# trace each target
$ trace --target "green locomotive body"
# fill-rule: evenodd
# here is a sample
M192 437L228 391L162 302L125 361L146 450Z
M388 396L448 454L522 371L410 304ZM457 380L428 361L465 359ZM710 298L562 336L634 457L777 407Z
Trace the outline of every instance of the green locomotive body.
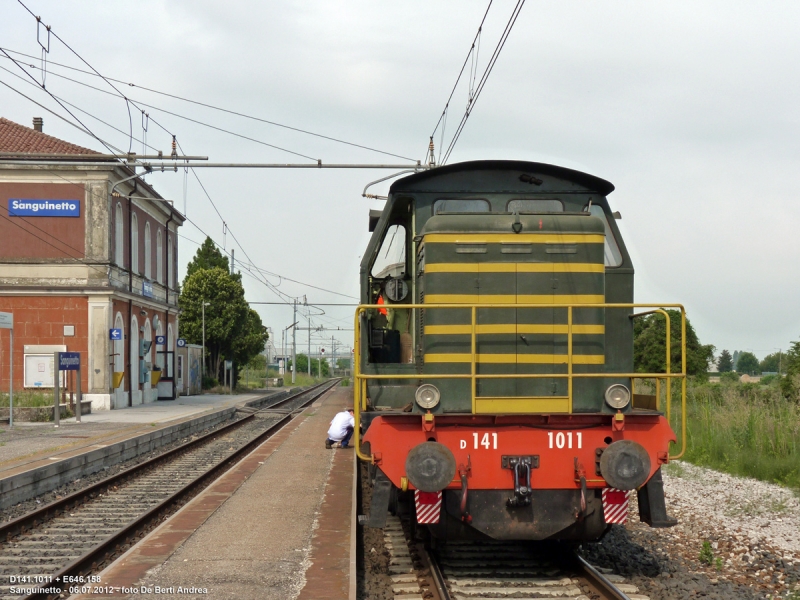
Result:
M468 535L524 539L594 539L607 525L602 490L616 485L639 487L645 520L657 524L672 524L665 512L659 468L675 435L656 407L635 408L632 396L633 354L633 267L606 197L615 187L603 179L558 166L518 161L475 161L436 168L400 179L392 185L384 210L370 216L371 239L361 264L361 303L357 315L355 403L366 427L362 456L377 465L377 491L369 521L380 526L380 511L404 501L419 511L419 493L435 495L442 502L441 517L429 522L433 534L449 538ZM605 473L600 473L600 457L605 453Z

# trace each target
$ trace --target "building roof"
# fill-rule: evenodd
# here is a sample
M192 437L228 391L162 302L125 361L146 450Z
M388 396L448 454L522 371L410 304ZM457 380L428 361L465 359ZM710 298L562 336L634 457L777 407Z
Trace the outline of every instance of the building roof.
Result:
M0 117L0 153L17 153L46 154L50 155L57 154L83 155L88 154L96 155L98 152L62 140L16 123L7 119Z

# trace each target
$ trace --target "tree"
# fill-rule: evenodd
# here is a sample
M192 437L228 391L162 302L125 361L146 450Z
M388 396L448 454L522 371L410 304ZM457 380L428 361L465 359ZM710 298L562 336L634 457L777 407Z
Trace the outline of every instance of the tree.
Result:
M296 371L298 373L308 373L308 357L305 353L300 353L296 355L297 368ZM289 360L290 367L293 361Z
M211 238L207 237L196 253L194 257L187 267L187 274L184 282L198 270L207 269L220 268L230 273L230 267L228 258L221 253Z
M791 344L790 350L783 356L786 375L781 380L781 389L783 394L787 399L795 401L800 401L800 341L796 341Z
M179 300L179 305L182 311L181 320L182 335L188 342L198 344L202 343L202 324L203 302L210 303L205 308L206 356L207 373L221 377L222 360L233 360L238 364L245 364L254 356L262 351L268 337L259 317L249 306L244 297L244 291L240 277L230 274L222 268L217 267L210 269L198 269L185 279Z
M740 354L740 351L736 350L735 350L733 354L733 369L736 370Z
M336 368L339 369L349 369L351 366L351 359L349 358L338 358Z
M742 351L739 356L736 371L736 372L742 374L754 374L755 372L759 372L759 362L756 356L752 352Z
M231 346L233 353L234 364L240 366L248 363L262 352L269 337L258 313L248 306L248 310L245 317L241 332L234 340Z
M761 372L784 373L786 369L786 354L782 352L776 352L766 356L760 363Z
M733 361L732 357L730 353L727 349L723 349L718 359L717 364L718 370L720 373L731 372L733 369Z
M634 321L634 365L637 372L652 373L666 373L666 321L661 314L655 313ZM714 345L700 345L696 332L687 318L686 323L687 373L691 375L707 373L709 362L713 359ZM681 373L681 313L677 310L666 310L670 317L671 327L670 338L671 350L670 357L672 373Z

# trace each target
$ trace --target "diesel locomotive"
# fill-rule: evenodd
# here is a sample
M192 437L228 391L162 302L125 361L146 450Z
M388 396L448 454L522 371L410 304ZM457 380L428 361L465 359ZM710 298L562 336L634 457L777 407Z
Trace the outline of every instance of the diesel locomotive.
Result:
M639 316L656 312L669 319L665 306L683 309L680 305L636 305L633 300L634 269L607 199L615 186L598 177L559 166L523 161L472 161L434 168L399 179L391 187L383 210L370 212L371 238L360 267L361 302L355 314L355 412L363 434L354 436L358 457L370 462L373 485L371 503L362 523L382 528L388 511L407 511L437 539L495 539L584 541L600 538L610 525L626 520L629 496L636 490L641 520L658 528L676 524L667 514L661 472L676 436L669 422L672 391L685 393L685 365L669 365L669 338L666 373L634 373L633 322Z

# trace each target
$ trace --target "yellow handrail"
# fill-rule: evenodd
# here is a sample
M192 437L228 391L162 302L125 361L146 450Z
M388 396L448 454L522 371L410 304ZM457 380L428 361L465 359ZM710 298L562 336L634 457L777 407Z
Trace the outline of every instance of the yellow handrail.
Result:
M357 306L354 321L354 410L355 422L354 445L357 456L363 460L372 461L372 456L364 454L361 449L360 428L360 415L367 405L367 381L382 379L470 379L472 413L476 413L477 389L477 379L521 379L552 378L568 379L568 412L573 413L573 378L611 378L656 379L657 399L660 394L660 380L666 380L666 416L668 423L671 418L671 379L681 378L681 450L676 456L669 456L670 461L679 458L686 452L686 318L684 306L677 304L603 303L569 304L546 304L547 308L567 308L567 353L566 357L567 373L563 374L550 373L524 374L477 374L477 308L545 308L542 304L517 304L433 303L428 304L405 304L396 306L403 309L471 309L471 327L470 373L466 374L402 374L398 373L382 374L362 374L361 369L361 317L367 310L385 308L386 305L371 304ZM662 314L666 321L666 373L573 373L573 308L617 308L622 309L649 308L653 310L631 315L635 317L656 313ZM681 340L682 360L681 373L671 373L671 320L666 308L678 309L681 313Z

